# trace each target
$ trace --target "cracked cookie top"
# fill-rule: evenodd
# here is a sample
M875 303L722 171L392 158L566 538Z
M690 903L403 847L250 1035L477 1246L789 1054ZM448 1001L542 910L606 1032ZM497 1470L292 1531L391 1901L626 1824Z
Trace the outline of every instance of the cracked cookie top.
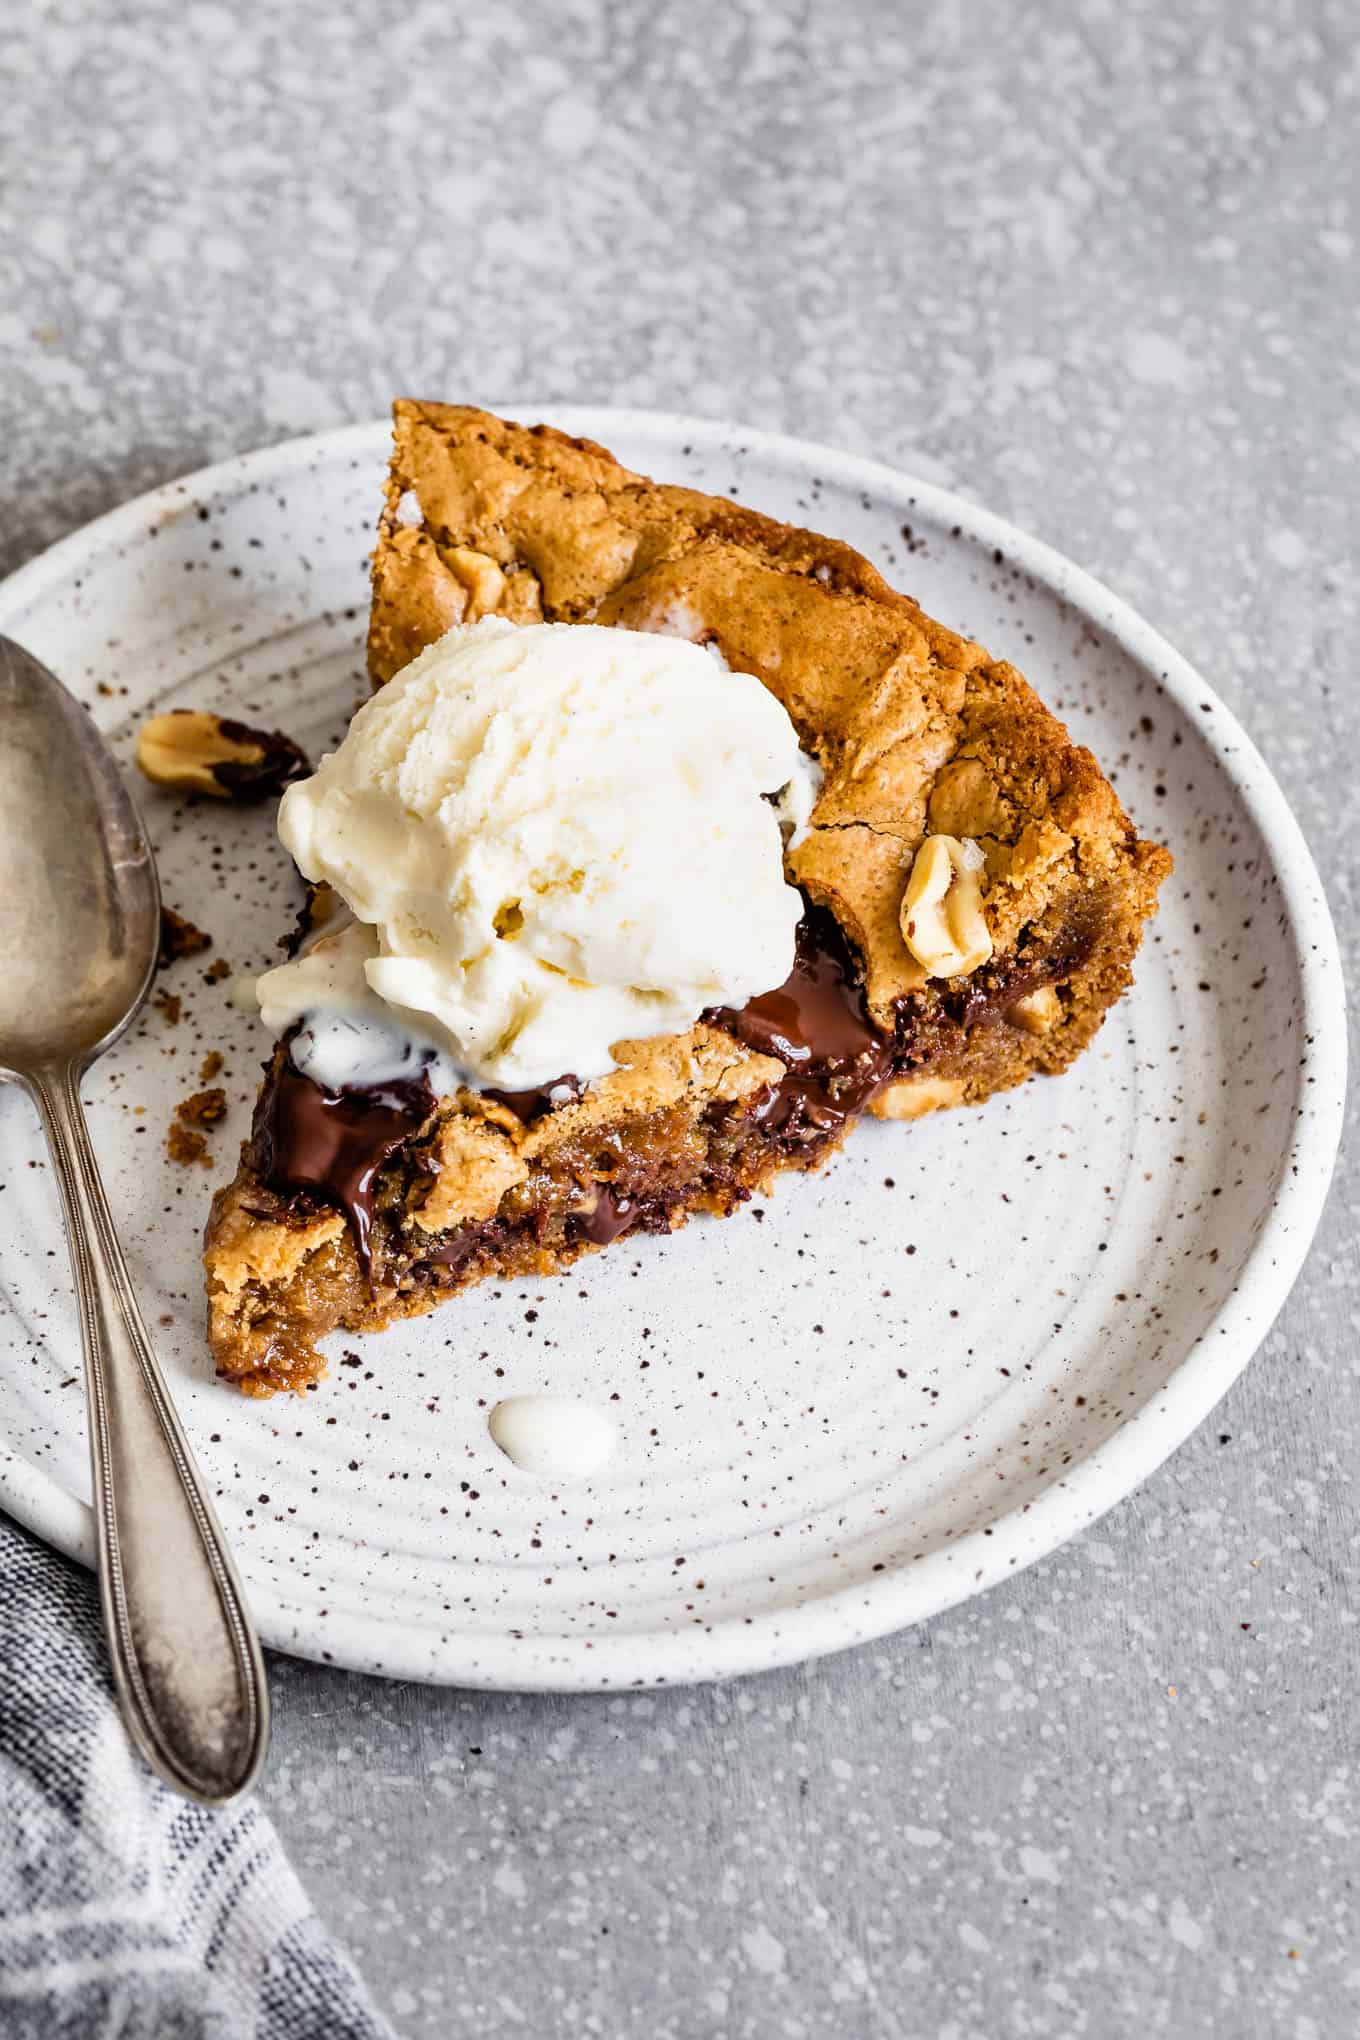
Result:
M522 427L473 408L400 400L394 408L395 444L374 563L368 663L381 684L452 624L495 612L517 620L586 621L675 634L716 646L730 666L756 674L783 704L825 777L808 836L789 856L789 876L835 916L862 958L869 1009L881 1027L892 1029L899 1001L925 984L925 972L904 943L899 912L915 855L927 832L976 839L987 857L986 917L995 954L1003 956L1057 894L1106 886L1121 866L1165 857L1138 838L1091 754L1070 739L1015 669L938 624L850 547L687 488L656 483L623 467L602 447L543 426Z

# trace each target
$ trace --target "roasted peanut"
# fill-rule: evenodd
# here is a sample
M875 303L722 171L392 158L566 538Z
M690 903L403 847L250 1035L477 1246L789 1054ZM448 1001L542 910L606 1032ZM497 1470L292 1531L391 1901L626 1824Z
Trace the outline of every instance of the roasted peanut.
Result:
M906 946L931 977L954 977L969 974L990 958L993 947L981 905L981 875L986 865L983 853L975 841L944 835L927 836L916 854L900 911L901 929Z
M467 602L462 621L467 624L499 612L506 592L506 577L499 565L488 555L472 548L454 547L441 555L455 577L466 592Z
M1062 1005L1054 986L1045 986L1020 997L1007 1009L1005 1017L1012 1024L1036 1036L1046 1033L1062 1018Z
M172 790L246 802L280 792L287 783L307 775L311 769L303 751L282 732L261 730L205 711L179 710L151 718L139 731L135 761L148 780Z

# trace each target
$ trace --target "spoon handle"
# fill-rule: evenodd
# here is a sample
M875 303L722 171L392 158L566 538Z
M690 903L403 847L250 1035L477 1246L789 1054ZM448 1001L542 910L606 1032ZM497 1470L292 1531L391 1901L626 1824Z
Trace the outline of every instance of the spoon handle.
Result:
M268 1735L268 1698L260 1647L234 1569L142 1322L90 1143L79 1094L78 1068L37 1073L31 1081L47 1134L62 1199L82 1329L86 1369L99 1579L116 1689L129 1732L153 1768L183 1794L209 1804L223 1804L251 1784L263 1761Z

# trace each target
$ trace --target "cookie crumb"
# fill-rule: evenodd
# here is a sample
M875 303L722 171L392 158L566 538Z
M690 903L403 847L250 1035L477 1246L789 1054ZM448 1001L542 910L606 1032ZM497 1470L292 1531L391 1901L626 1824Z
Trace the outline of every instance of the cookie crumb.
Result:
M213 1164L206 1137L199 1131L173 1120L167 1132L167 1153L171 1161L185 1167L200 1163L207 1168Z
M205 982L211 984L219 982L231 976L232 972L232 966L228 960L220 956L214 960L205 973Z
M179 1024L182 1014L182 999L177 995L164 990L157 994L154 1001L155 1007L160 1013L167 1026L173 1027Z
M162 905L159 962L162 969L183 957L200 953L211 945L212 937L188 919L166 906Z
M209 1082L220 1073L224 1065L224 1058L220 1051L212 1050L204 1058L200 1068L200 1079L205 1083Z
M197 1092L178 1103L167 1135L167 1152L171 1160L183 1166L200 1163L204 1166L213 1166L206 1136L198 1129L215 1124L225 1116L227 1108L225 1091L219 1086Z
M181 1102L175 1109L175 1119L186 1125L213 1125L225 1116L227 1108L225 1092L222 1087L216 1086L196 1092Z

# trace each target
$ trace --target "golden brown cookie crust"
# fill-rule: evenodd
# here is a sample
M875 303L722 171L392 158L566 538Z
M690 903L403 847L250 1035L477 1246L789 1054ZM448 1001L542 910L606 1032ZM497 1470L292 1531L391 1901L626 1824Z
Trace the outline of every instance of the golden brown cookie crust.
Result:
M491 612L475 602L467 560L478 555L497 568L502 586L499 614L670 632L716 645L730 666L755 673L783 704L826 775L810 834L790 858L790 876L842 925L863 958L870 1009L881 1026L892 1026L896 1001L925 982L903 941L898 912L913 859L927 829L980 839L988 857L988 920L999 955L1064 891L1105 888L1122 873L1141 875L1152 893L1171 863L1164 851L1141 842L1089 750L1076 746L1015 669L937 623L848 546L693 490L654 482L621 466L603 448L544 426L522 427L472 408L401 400L394 407L394 453L374 561L368 664L380 684L453 623Z
M1131 961L1171 858L1138 836L1090 752L1074 744L1015 669L938 624L849 547L713 497L632 474L596 444L466 407L401 401L374 562L368 664L378 686L452 625L489 614L663 631L714 644L731 667L752 672L782 701L825 777L809 834L789 857L789 875L815 907L828 909L862 971L868 1012L893 1048L892 1074L870 1109L901 1120L986 1097L1038 1071L1059 1072L1084 1048L1131 977ZM206 1239L211 1338L219 1369L254 1394L307 1385L323 1368L314 1342L337 1325L366 1330L428 1309L480 1277L554 1273L607 1240L581 1225L623 1182L651 1198L646 1226L664 1231L697 1210L728 1212L783 1168L815 1166L843 1135L842 1125L803 1150L775 1145L759 1129L785 1066L704 1021L686 1035L616 1045L617 1069L582 1095L523 1125L512 1109L471 1091L438 1101L430 1122L388 1173L376 1235L386 1242L368 1278L343 1217L261 1183L247 1142L236 1181L217 1196ZM904 941L901 905L916 854L927 834L977 843L986 859L981 898L990 956L957 979L931 978ZM324 887L310 913L325 918Z

